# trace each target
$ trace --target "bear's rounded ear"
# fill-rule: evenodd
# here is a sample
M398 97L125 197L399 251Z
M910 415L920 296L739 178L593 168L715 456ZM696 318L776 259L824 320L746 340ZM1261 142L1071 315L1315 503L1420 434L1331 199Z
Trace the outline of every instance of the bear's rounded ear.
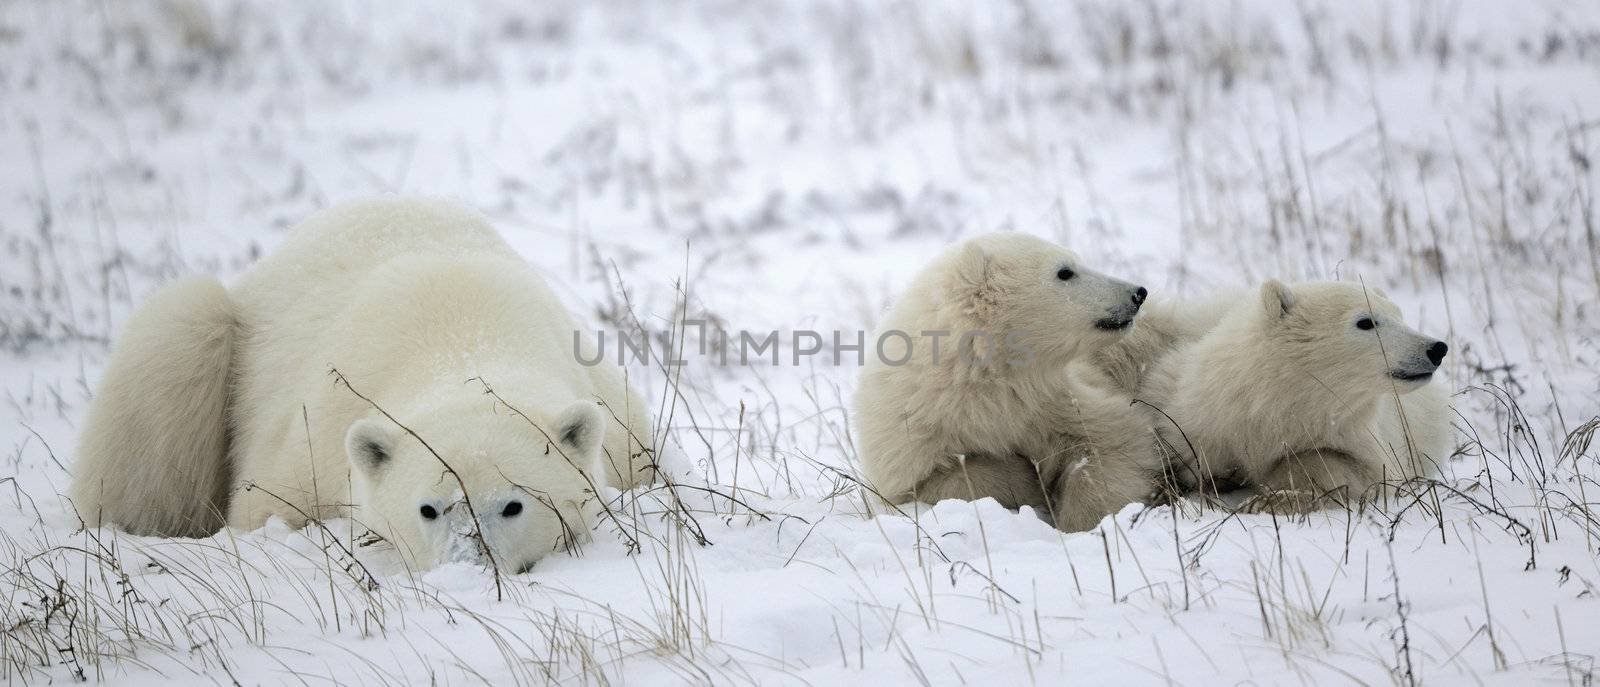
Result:
M956 271L957 277L963 285L974 288L980 287L988 281L990 269L991 257L976 241L969 241L963 248L957 258Z
M370 419L361 419L352 424L347 432L345 444L348 459L352 467L375 480L394 460L395 435L386 424Z
M1293 306L1295 299L1289 286L1278 280L1273 279L1267 281L1261 286L1260 293L1262 307L1269 318L1275 319L1285 316Z
M561 446L562 453L588 470L593 470L592 464L598 461L599 450L606 429L604 417L597 403L589 400L581 400L573 403L563 410L556 418L554 436Z

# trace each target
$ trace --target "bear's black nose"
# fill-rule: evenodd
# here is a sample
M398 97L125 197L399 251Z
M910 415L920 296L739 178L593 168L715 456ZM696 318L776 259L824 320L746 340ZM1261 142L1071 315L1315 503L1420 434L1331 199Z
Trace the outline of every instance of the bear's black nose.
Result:
M1138 287L1134 292L1132 296L1132 301L1135 306L1142 305L1145 301L1148 295L1147 289L1143 287Z
M1448 351L1448 347L1443 341L1432 344L1428 349L1426 353L1431 362L1436 366L1441 364Z

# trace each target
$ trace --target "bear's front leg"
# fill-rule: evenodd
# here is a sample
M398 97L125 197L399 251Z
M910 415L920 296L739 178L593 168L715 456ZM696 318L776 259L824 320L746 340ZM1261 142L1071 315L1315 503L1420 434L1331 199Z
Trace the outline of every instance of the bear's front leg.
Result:
M1158 450L1156 433L1146 414L1131 409L1131 398L1098 384L1078 366L1069 368L1055 414L1058 420L1047 438L1050 448L1043 461L1049 475L1055 476L1053 512L1056 527L1065 531L1083 531L1095 527L1104 516L1117 512L1130 503L1150 503L1167 485L1167 458Z
M291 528L302 528L308 521L308 517L315 517L312 512L313 494L295 481L277 470L258 469L240 475L231 499L227 520L230 527L250 531L261 528L274 515L282 517Z
M1033 461L1019 454L1012 453L1004 455L970 454L956 457L946 465L942 465L915 487L912 492L916 500L931 503L950 498L970 500L992 497L1006 508L1015 510L1026 504L1042 515L1049 513L1048 492L1045 479Z
M1291 452L1279 458L1252 480L1258 495L1243 506L1249 512L1303 513L1320 508L1356 503L1369 496L1367 492L1377 480L1369 469L1349 453L1336 449L1322 447Z
M1161 490L1162 474L1116 453L1094 452L1079 457L1066 463L1056 484L1054 506L1055 526L1066 532L1085 531L1094 528L1105 516L1115 513L1132 502L1150 503Z

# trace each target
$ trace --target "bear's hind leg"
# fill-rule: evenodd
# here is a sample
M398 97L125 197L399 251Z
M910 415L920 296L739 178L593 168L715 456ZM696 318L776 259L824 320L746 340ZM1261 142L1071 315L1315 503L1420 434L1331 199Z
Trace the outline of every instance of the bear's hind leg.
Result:
M70 495L76 511L88 526L114 522L133 534L192 537L205 537L221 528L228 498L227 417L232 354L236 331L234 307L223 285L214 278L193 278L170 283L151 296L124 326L90 406L74 464Z

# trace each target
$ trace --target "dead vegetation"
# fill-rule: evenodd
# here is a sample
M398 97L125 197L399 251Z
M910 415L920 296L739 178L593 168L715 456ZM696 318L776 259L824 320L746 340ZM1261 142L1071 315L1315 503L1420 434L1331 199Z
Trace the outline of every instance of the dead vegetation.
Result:
M1472 680L1497 671L1591 685L1599 547L1600 242L1594 220L1595 115L1583 101L1518 89L1525 74L1586 85L1600 52L1595 19L1549 6L1491 32L1449 3L1414 0L1358 12L1316 1L1288 5L1085 2L968 5L828 3L739 10L694 3L629 12L613 7L486 8L479 16L295 8L276 14L235 2L0 10L0 91L16 96L0 120L0 148L13 154L0 216L0 327L13 448L0 483L0 678L21 683L155 676L187 681L620 683L658 676L693 683L757 682L784 673L933 682L1007 676L1044 682L1101 652L1127 662L1128 674L1174 683L1229 678L1414 682ZM179 272L235 273L269 248L282 226L337 198L390 190L440 191L474 199L521 245L557 246L539 263L582 289L602 323L682 351L702 348L698 320L729 330L808 326L807 316L870 329L902 260L962 233L1008 227L1054 236L1115 270L1147 274L1175 293L1275 277L1362 279L1394 291L1421 326L1450 340L1459 451L1435 478L1392 484L1386 498L1290 517L1245 514L1230 502L1191 500L1116 516L1088 535L1049 535L987 504L889 509L855 477L849 410L853 368L651 364L629 374L658 403L659 435L635 440L660 468L661 484L624 494L596 487L606 511L589 544L521 576L491 568L443 577L405 569L359 522L313 519L307 528L164 542L74 526L62 499L73 427L106 344L139 294ZM317 121L330 102L385 103L390 93L448 93L487 113L442 133L360 110L361 126ZM721 587L758 568L771 602L811 598L824 611L766 618L792 643L757 641L749 586ZM553 88L591 78L623 95L586 95L581 116L543 116ZM1472 607L1440 606L1441 567L1467 571ZM600 587L581 578L604 575L589 559L624 571ZM714 23L718 42L682 37Z

